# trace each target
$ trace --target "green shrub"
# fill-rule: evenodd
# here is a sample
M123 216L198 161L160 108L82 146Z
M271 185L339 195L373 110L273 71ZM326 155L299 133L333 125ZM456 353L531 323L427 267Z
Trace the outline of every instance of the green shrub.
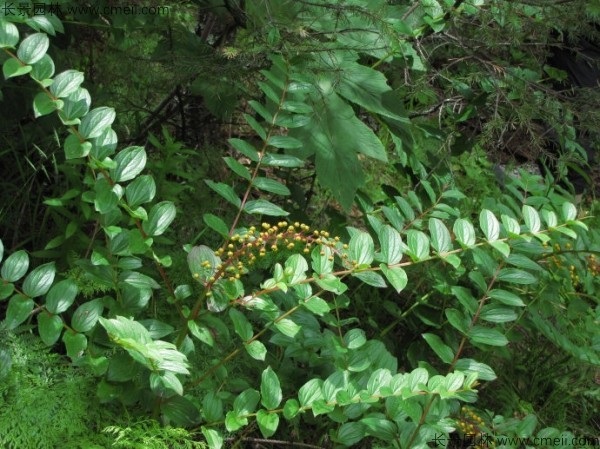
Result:
M525 174L508 182L501 198L466 198L451 175L427 172L416 144L411 155L402 151L401 133L425 140L430 128L410 122L401 104L383 100L395 96L383 74L360 62L358 49L322 57L291 58L274 52L260 88L265 100L248 102L257 115L244 114L254 139L230 138L229 145L249 163L227 156L224 161L236 178L230 184L207 179L206 185L232 207L231 221L207 212L202 218L219 247L186 244L188 280L175 283L169 272L177 255L168 234L177 212L175 201L157 195L157 188L170 197L180 193L164 174L174 172L172 165L155 175L145 172L148 157L144 148L136 145L117 151L118 139L112 128L116 111L107 107L92 108L81 71L68 70L55 75L47 37L62 29L57 18L40 25L22 18L0 18L0 45L6 56L2 69L6 79L28 75L40 90L33 101L36 117L56 113L69 133L62 141L67 166L82 176L62 197L45 200L45 204L74 219L46 248L49 261L30 270L30 257L23 249L6 256L0 241L0 300L7 302L2 330L35 332L44 344L65 351L73 366L96 377L95 399L90 396L88 374L75 383L55 383L45 397L43 427L54 425L52 411L61 402L69 409L57 431L78 439L76 422L85 426L89 405L120 403L126 410L160 419L163 425L190 428L161 430L146 419L107 428L117 447L197 447L200 432L210 447L222 447L228 437L250 442L242 429L257 429L265 440L279 432L343 446L381 444L405 449L449 442L452 434L490 436L503 445L502 437L555 437L567 435L547 422L541 430L531 407L515 417L492 414L484 419L475 407L480 389L498 377L491 363L515 359L514 352L544 338L580 364L598 367L597 288L598 234L568 198L538 177ZM317 178L348 211L357 198L365 221L346 228L344 237L304 223L285 209L291 190L284 179L313 159ZM359 155L386 162L388 139L420 181L404 195L377 198L376 204L358 191L364 177ZM15 422L3 415L13 447L54 447L57 443L52 433L26 434L21 426L31 419ZM32 368L18 350L3 350L1 375L15 387L15 376ZM38 380L24 392L7 390L13 407L30 417L38 411L29 398L38 396L44 384ZM448 17L426 18L411 29L416 35L444 24ZM358 118L355 108L365 108L379 123L377 133ZM178 143L167 139L174 156L186 160ZM378 289L390 294L380 305ZM390 335L407 339L389 343ZM362 308L372 308L365 320Z

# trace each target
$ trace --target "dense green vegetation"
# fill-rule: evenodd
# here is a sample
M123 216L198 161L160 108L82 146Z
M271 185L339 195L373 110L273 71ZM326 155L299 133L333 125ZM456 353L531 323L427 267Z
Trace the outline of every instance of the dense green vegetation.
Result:
M598 444L600 397L600 235L597 212L599 130L600 7L589 1L381 0L296 0L226 1L201 0L164 5L66 2L4 4L0 9L0 324L0 448L62 448L347 447L421 449L429 447L591 447ZM525 161L542 166L542 173L516 167Z

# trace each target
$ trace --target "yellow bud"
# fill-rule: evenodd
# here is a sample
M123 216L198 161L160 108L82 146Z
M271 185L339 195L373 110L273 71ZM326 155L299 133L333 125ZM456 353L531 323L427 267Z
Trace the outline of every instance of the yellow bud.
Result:
M200 277L199 273L195 273L194 272L193 277L197 279L198 278Z

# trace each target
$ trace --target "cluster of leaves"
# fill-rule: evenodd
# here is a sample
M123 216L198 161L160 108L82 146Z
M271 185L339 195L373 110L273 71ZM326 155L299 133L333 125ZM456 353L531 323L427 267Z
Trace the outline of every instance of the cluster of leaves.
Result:
M216 251L206 245L186 245L190 283L174 284L167 272L176 254L158 254L157 246L176 217L176 205L157 197L157 181L145 171L147 156L144 147L132 146L118 151L113 108L93 107L81 72L67 70L55 75L47 37L63 29L56 17L36 21L15 17L0 18L0 47L7 57L2 69L6 79L28 76L40 90L33 101L36 117L55 113L68 132L61 140L66 162L80 172L80 181L62 196L45 202L72 217L63 234L45 246L60 255L72 240L82 241L86 250L72 264L97 286L95 299L84 298L80 281L61 273L54 261L29 269L30 257L23 249L6 256L0 241L0 301L8 301L1 330L12 331L30 323L48 347L62 343L73 364L85 368L99 378L97 395L102 403L115 401L161 417L165 423L193 428L192 433L169 433L173 440L201 432L210 447L222 448L226 432L234 433L255 422L264 439L274 436L284 419L292 426L313 426L341 446L353 446L368 437L404 449L424 446L461 428L461 403L476 403L480 384L497 378L493 368L474 356L519 340L519 330L540 334L586 364L599 365L593 328L597 318L595 267L574 282L547 265L556 252L555 243L590 255L597 251L598 234L589 230L572 203L532 176L508 182L506 194L479 207L475 219L461 207L465 198L450 176L428 177L418 155L420 142L432 129L410 121L384 75L360 62L361 54L385 62L399 54L417 70L422 62L409 40L445 28L451 8L431 1L417 23L396 18L402 8L386 10L385 21L376 20L363 8L352 8L352 19L368 29L340 34L319 43L330 51L289 58L285 52L270 54L271 68L260 73L265 79L258 84L265 100L247 102L257 115L243 115L255 139L230 138L229 143L243 158L227 157L223 160L238 179L234 185L206 179L206 185L236 209L231 225L213 213L203 215L205 224L224 240ZM348 226L346 239L295 221L266 222L272 217L290 217L280 199L292 194L281 173L301 168L313 157L318 180L349 209L363 180L359 154L386 161L388 139L401 159L421 176L418 190L386 199L380 207L361 197L366 229ZM370 338L351 309L357 284L381 289L391 286L395 295L420 294L424 279L429 291L404 310L390 308L402 320L422 307L438 312L435 319L420 313L421 356L408 365L397 360L405 354L393 354L380 339ZM314 31L333 36L337 7L301 3L287 13L297 15ZM496 418L495 436L535 436L537 421ZM173 313L160 320L148 307L153 296L167 304ZM358 47L370 35L387 38L380 49ZM578 336L563 331L576 319L584 323ZM114 427L109 431L125 442L132 432ZM378 125L366 126L358 111L365 110ZM11 353L2 350L3 370L10 371ZM243 374L229 366L233 359L244 360ZM542 429L537 435L560 435L557 429ZM273 46L283 42L273 31ZM556 314L568 306L571 316ZM156 431L151 425L140 440ZM391 39L390 29L403 38ZM565 304L574 295L583 299ZM256 217L266 217L259 227ZM66 257L54 257L63 265Z

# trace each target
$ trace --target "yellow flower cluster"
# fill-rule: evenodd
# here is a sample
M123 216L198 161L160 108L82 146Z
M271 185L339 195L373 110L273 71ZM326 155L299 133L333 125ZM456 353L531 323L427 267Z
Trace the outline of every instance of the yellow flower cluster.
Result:
M461 414L457 422L458 429L466 436L478 443L481 442L481 444L474 445L475 449L488 449L493 448L497 445L491 438L487 438L487 435L483 428L485 424L484 420L472 409L464 405L461 409Z
M231 280L239 279L242 274L248 273L248 268L256 263L257 259L263 258L269 254L277 253L281 250L309 254L314 245L324 245L334 249L340 240L339 237L331 237L329 232L322 230L313 230L306 224L297 222L293 223L282 221L275 224L262 223L260 227L251 226L246 233L232 235L228 242L216 251L216 255L220 257L222 261L216 268L215 276L210 278L208 282L212 283L219 277L227 276ZM324 250L320 254L325 255ZM334 256L330 256L331 261Z
M592 254L586 257L587 265L587 271L594 277L600 273L600 265L597 260L595 255ZM571 281L574 287L577 287L580 283L580 277L577 271L577 267L574 265L569 265L568 268ZM556 269L561 269L563 266L563 257L559 254L553 254L551 259ZM559 243L555 243L551 248L556 252L564 251ZM569 242L564 245L564 250L568 251L572 250L572 246ZM547 243L543 243L545 248L549 247Z

